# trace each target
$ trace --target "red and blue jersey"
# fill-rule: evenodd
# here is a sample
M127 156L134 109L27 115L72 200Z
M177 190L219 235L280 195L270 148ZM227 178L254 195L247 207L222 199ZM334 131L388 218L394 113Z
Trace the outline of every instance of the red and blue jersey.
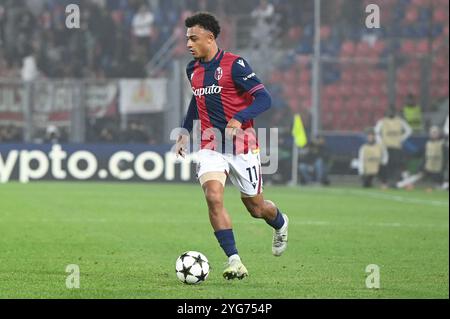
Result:
M225 129L229 121L234 118L242 123L242 129L246 132L244 141L235 141L240 138L236 136L233 145L233 153L239 154L253 151L258 148L257 137L253 130L255 117L270 108L271 104L270 96L246 60L231 53L220 50L210 62L192 61L187 68L187 76L191 85L193 95L183 127L191 132L194 120L200 120L202 137L201 148L217 150L214 142L215 136L205 136L204 131L214 128L221 132L222 140L222 151L225 144Z

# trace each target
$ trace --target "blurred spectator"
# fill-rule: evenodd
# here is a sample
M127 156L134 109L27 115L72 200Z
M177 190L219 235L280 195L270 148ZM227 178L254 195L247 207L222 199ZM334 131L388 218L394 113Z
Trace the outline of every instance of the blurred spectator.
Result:
M45 143L56 144L61 143L61 134L58 128L54 125L50 125L46 128L44 140Z
M145 126L135 121L131 122L129 130L125 133L125 139L127 143L147 143L149 139L149 138L145 130Z
M409 94L407 97L406 103L404 107L403 108L403 116L406 121L410 126L414 132L422 132L423 130L423 119L421 106L417 103L416 98L413 94Z
M382 188L386 188L386 179L385 172L383 168L388 162L388 154L386 150L382 144L377 142L374 130L370 130L367 135L367 140L365 144L360 147L359 154L359 164L358 169L360 177L361 176L364 188L371 188L373 185L373 181L377 176L383 185Z
M300 157L300 163L299 168L301 176L301 180L303 184L308 184L313 182L322 184L323 185L329 185L330 183L328 177L328 170L329 152L326 146L324 136L319 136L311 142L305 149L301 150Z
M147 6L144 3L139 9L139 10L134 16L132 21L133 31L133 35L139 38L148 38L152 36L153 32L152 28L154 20L154 16Z
M391 107L387 114L383 119L379 120L375 128L375 132L377 136L377 140L387 149L389 159L386 168L386 174L391 182L390 186L395 187L395 183L400 180L403 166L403 143L410 137L412 130L408 123L403 119L397 115L394 107Z
M264 48L272 43L274 33L276 28L274 23L275 13L274 6L266 0L261 0L259 5L256 9L252 11L251 16L254 21L254 26L251 33L252 37L252 43L254 47L260 47Z
M144 3L139 9L139 11L135 14L133 18L132 23L133 31L132 29L133 34L138 40L139 45L145 48L147 54L149 53L149 49L151 44L151 39L153 35L153 30L154 16L147 6Z
M31 52L30 53L30 54L24 57L23 60L23 64L21 72L21 77L23 81L28 82L34 81L39 76L39 72L36 61L35 55Z
M113 131L109 128L105 127L101 129L98 139L99 142L106 143L117 143Z
M16 126L12 125L7 125L9 126L0 126L0 143L21 143L23 140L23 136L22 129Z
M256 20L256 22L260 25L267 23L273 16L275 11L274 8L273 4L270 3L266 0L261 0L258 7L251 13L251 17Z

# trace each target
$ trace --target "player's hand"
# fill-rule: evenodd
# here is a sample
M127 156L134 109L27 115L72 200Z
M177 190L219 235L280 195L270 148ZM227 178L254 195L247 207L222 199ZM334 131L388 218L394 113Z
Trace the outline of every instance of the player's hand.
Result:
M232 139L237 133L240 128L241 130L242 124L242 123L237 120L233 118L228 123L225 131L226 135L227 138Z
M185 158L186 154L186 147L189 141L189 137L190 136L181 134L178 138L175 147L175 152L177 157L180 156L184 158Z

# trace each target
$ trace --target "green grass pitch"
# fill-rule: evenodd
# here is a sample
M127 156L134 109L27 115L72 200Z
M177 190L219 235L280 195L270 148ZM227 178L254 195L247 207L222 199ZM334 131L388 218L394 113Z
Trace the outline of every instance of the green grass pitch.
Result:
M226 189L226 206L233 218L235 235L239 251L251 275L244 280L228 282L222 278L223 265L226 259L217 242L210 227L204 200L200 187L195 185L79 183L39 183L23 185L15 183L0 185L0 298L262 298L449 298L449 216L448 193L442 192L427 193L419 190L410 192L396 191L362 190L354 188L309 189L301 188L267 187L265 191L266 198L275 201L290 217L289 247L281 258L271 256L272 230L262 221L252 219L241 204L238 192L231 186ZM174 269L176 257L186 250L198 250L209 258L212 269L207 282L197 286L187 286L177 280ZM365 283L367 275L365 267L373 263L380 267L380 289L367 289ZM77 264L80 268L80 289L67 289L65 283L68 275L65 271L68 264Z

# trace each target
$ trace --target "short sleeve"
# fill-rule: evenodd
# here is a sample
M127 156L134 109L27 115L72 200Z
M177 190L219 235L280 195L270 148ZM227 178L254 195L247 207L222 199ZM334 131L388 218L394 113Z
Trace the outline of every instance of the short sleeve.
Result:
M188 65L186 69L186 74L189 81L190 83L192 79L192 75L194 71L196 61L195 63L195 61L191 61Z

